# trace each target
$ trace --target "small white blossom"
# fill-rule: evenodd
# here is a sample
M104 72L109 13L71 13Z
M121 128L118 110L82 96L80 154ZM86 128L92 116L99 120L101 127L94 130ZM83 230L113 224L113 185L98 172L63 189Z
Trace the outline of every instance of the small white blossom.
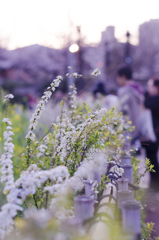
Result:
M73 75L73 77L77 78L78 76L78 74L76 73L71 74Z
M59 86L61 80L63 79L62 76L58 76L56 80L55 78L47 89L48 90L44 92L43 96L42 96L40 101L37 106L35 112L32 116L31 121L30 119L30 124L28 128L30 130L28 134L26 135L26 139L30 139L30 140L34 141L35 137L35 133L34 135L33 130L36 129L36 126L38 123L37 119L39 119L41 115L43 110L44 110L46 104L50 98L52 94L51 90L54 91L55 91L55 88Z
M15 134L10 130L12 129L11 127L6 125L6 131L4 131L3 135L5 140L4 145L4 152L1 156L0 160L1 170L0 168L1 174L1 182L5 182L4 190L2 191L6 192L9 191L13 188L14 184L13 170L12 155L13 157L14 148L14 144L11 142L12 140L11 136ZM4 122L7 124L10 123L11 125L9 118L4 118L3 121Z
M44 155L45 151L47 148L47 146L43 144L39 145L41 146L38 146L37 150L40 152L37 153L37 157L39 157L43 155Z
M2 121L10 125L12 125L9 119L10 118L4 118Z
M14 97L14 95L12 94L7 94L4 98L3 102L9 101L9 99L13 99Z
M57 75L57 79L62 80L63 80L63 77L59 75L58 77Z
M92 76L96 76L100 75L100 72L98 68L96 68L91 74Z

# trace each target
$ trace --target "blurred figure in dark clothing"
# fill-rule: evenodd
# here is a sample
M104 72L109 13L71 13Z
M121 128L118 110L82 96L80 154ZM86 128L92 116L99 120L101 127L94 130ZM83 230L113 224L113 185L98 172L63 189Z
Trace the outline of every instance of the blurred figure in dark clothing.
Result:
M106 91L105 86L103 82L99 81L94 87L93 92L94 97L97 98L97 94L99 93L103 95L106 95Z
M150 187L154 188L155 190L159 190L159 166L157 157L157 153L159 144L159 80L150 79L148 82L148 87L147 91L145 95L145 100L144 104L146 108L150 109L152 114L152 120L153 124L154 132L156 136L157 142L147 142L143 143L143 147L145 148L146 152L147 158L149 158L151 162L154 166L155 173L151 172L150 171L151 176Z
M152 114L153 125L155 134L157 139L158 145L159 147L159 79L153 80L155 79L150 79L148 82L148 91L145 96L145 107L151 110Z
M144 97L143 90L140 84L136 82L132 79L132 72L130 68L126 66L122 66L124 67L119 68L117 72L117 82L120 87L118 94L120 102L120 107L119 109L123 114L128 116L132 123L132 126L135 126L135 130L131 133L132 141L132 145L140 136L140 119L142 115L142 111L144 102ZM142 146L145 148L146 152L146 157L150 160L152 165L154 165L154 168L155 172L150 172L150 187L154 189L159 190L159 165L157 159L157 154L158 146L156 140L152 141L149 137L148 139L144 139L144 141L142 141ZM158 100L158 104L159 106L159 102ZM144 120L147 121L147 119Z

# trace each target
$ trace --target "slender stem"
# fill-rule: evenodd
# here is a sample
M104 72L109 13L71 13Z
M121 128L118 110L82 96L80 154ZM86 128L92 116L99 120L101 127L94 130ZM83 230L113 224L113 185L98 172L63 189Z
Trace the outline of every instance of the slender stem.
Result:
M59 127L60 125L59 132L58 144L60 147L61 141L60 142L61 139L61 126L63 118L64 111L63 108L64 110L65 98L64 100L61 108L61 113L60 120L59 124L60 123ZM54 166L55 162L55 158L53 158L53 161L51 165ZM57 157L58 153L59 152L56 152L55 157Z
M134 185L139 183L141 178L146 174L147 170L145 170L143 174L141 174L139 178L138 178L134 184Z
M43 134L45 135L38 141L40 142L46 137L53 127L54 126L50 126L49 130L45 133L47 134ZM37 149L38 145L37 145L35 149Z
M37 201L36 198L35 194L33 194L33 198L35 203L36 208L38 209Z
M28 151L27 158L27 167L29 167L29 163L30 153L30 140L29 140L28 144L27 148L28 146L28 150L27 153Z
M85 155L91 145L97 141L91 140L93 141L90 141L88 145L87 145L83 151L83 152L80 162L82 162Z
M48 201L48 192L47 190L46 195L45 208L46 209L47 209Z
M72 146L72 147L65 158L65 161L67 165L67 160L68 158L71 154L74 148L74 146ZM94 127L87 133L86 138L90 132L91 134L91 130L92 131L96 128L100 126L96 126ZM77 140L78 141L80 142L81 141L85 138L84 137L80 139L80 137L82 133L81 131L81 133ZM84 130L83 129L83 131L84 131Z
M27 209L28 207L25 201L24 202L24 203L26 207Z
M5 113L5 117L7 117L8 113L8 111L9 101L6 101L6 108Z
M53 167L55 164L55 158L53 158L52 165Z

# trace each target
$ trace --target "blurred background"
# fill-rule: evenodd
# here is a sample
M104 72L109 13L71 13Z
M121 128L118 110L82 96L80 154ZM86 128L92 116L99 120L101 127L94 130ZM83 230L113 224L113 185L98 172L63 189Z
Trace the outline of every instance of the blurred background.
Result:
M13 137L17 156L14 160L18 167L22 165L21 156L25 148L25 138L28 121L40 97L46 88L56 76L60 75L65 76L68 71L68 66L72 66L73 71L88 77L95 68L99 68L102 74L90 80L84 78L74 79L78 92L79 97L78 100L79 104L83 101L87 102L91 108L95 108L103 106L101 99L94 100L93 93L95 93L98 87L102 89L101 93L105 95L111 92L115 94L118 88L116 81L116 75L117 67L121 64L125 64L132 67L134 80L141 83L145 91L148 79L154 76L159 77L159 0L69 0L0 0L0 118L4 117L2 113L3 109L2 105L3 97L6 93L12 93L15 97L12 102L19 103L14 105L13 108L8 111L12 120L15 136ZM70 82L68 79L64 79L57 90L53 94L52 99L47 106L40 120L40 125L36 136L44 135L43 128L50 125L60 113L59 104L57 104L67 93ZM152 194L146 201L147 206L147 221L151 221L156 223L156 235L159 230L158 224L159 214L159 198L154 198ZM0 123L0 153L3 152L2 142L4 128ZM0 206L5 200L0 198ZM144 187L148 188L148 179ZM153 203L148 202L153 199Z
M35 102L37 97L41 96L44 89L57 75L65 75L68 71L67 66L72 65L74 73L75 71L87 77L97 66L100 70L102 74L90 81L82 79L76 80L76 85L79 94L85 91L93 91L93 86L98 82L104 83L106 92L117 88L116 81L116 69L119 64L124 63L132 66L134 73L133 77L145 87L149 78L154 75L159 77L159 17L158 8L159 4L158 0L137 1L125 0L58 0L0 0L0 84L3 89L14 94L16 102L28 103L32 106ZM57 99L62 97L68 90L68 82L64 80L55 94Z

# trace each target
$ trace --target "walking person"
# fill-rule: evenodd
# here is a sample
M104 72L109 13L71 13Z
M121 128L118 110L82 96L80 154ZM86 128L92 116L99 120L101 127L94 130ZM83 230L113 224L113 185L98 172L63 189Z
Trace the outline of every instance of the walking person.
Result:
M120 104L119 111L121 111L124 115L128 115L131 122L132 122L132 126L135 126L135 130L132 133L132 142L135 142L136 139L138 139L138 135L139 129L138 124L138 120L141 113L141 110L144 98L143 91L141 85L133 80L132 77L132 72L131 68L127 66L122 66L124 67L120 67L117 72L117 82L120 87L118 91L119 102Z
M148 82L148 91L145 96L145 103L144 103L146 108L150 109L152 114L152 118L154 130L157 139L158 147L159 145L159 79L150 79Z
M154 166L155 174L154 172L150 172L151 176L150 185L150 187L156 189L154 190L159 190L159 165L157 156L159 143L159 80L157 79L151 79L148 81L147 88L147 92L145 95L145 100L144 104L146 108L151 110L152 120L154 133L156 137L156 141L154 142L151 141L143 142L143 145L146 151L147 158L149 158L151 162Z
M141 142L141 145L145 148L146 152L146 156L154 166L154 168L155 172L150 172L150 187L156 190L158 190L159 176L159 167L157 159L157 154L158 146L156 140L155 134L153 134L153 127L151 121L151 116L149 111L143 111L144 103L144 97L143 90L140 84L135 82L132 78L132 72L130 68L126 66L126 67L119 68L117 74L117 83L119 84L120 88L118 92L118 94L120 101L120 109L123 113L124 115L128 115L132 123L132 126L135 126L135 130L132 133L132 142L133 144L136 140L140 138ZM148 97L145 102L145 106L151 109L149 99L148 101ZM145 137L141 139L141 133L142 129L140 128L146 129L146 134L142 134L142 138L143 136ZM154 121L156 125L156 116ZM159 102L158 100L158 104L159 106ZM155 110L154 112L154 116L155 114ZM150 95L149 98L150 100Z

